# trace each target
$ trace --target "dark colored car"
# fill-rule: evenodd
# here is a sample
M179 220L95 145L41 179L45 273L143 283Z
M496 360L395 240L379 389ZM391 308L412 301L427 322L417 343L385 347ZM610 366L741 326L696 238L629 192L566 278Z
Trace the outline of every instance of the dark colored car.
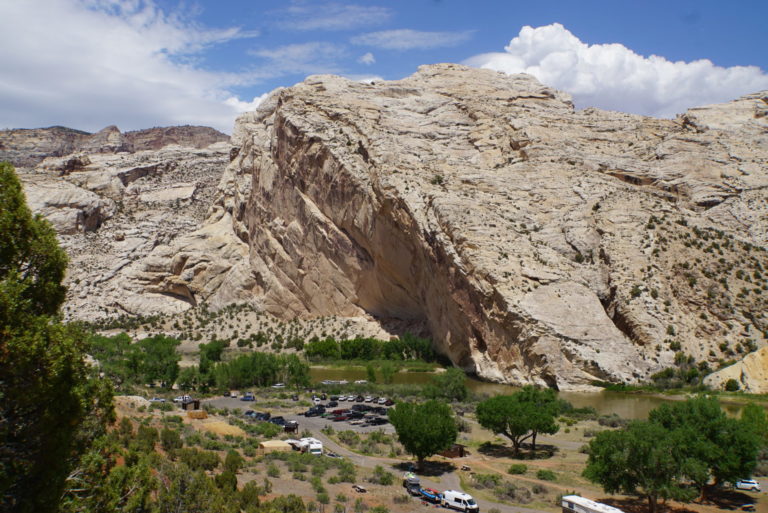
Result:
M388 423L389 422L387 419L379 417L374 417L367 420L367 424L372 425L383 425Z
M331 401L338 401L339 399L339 397L335 395L331 395L330 398Z
M349 420L349 418L348 416L343 414L341 414L331 417L331 419L333 422L337 422Z
M352 405L351 409L354 411L359 411L361 412L366 411L366 406L361 404L354 404L356 405Z
M281 416L276 416L278 417L273 417L268 421L276 425L285 426L286 422L286 420Z
M356 411L350 411L347 415L347 416L349 420L361 419L365 416L362 412Z
M246 412L245 410L244 416L250 417L255 416L256 412L252 410L247 410Z
M253 412L249 417L255 420L262 421L267 421L271 418L271 414L268 412Z
M394 405L394 401L390 400L392 399L387 399L384 404L386 406L390 406Z
M239 399L242 401L255 401L255 397L253 393L247 392Z
M338 402L334 400L332 400L328 402L327 406L330 407L334 407L338 406Z
M320 397L323 401L327 400L327 396L324 392Z
M299 396L297 394L293 394L291 397L291 398L293 401L297 401L299 400Z
M362 395L358 395L355 399L356 402L360 403L364 401L364 397Z

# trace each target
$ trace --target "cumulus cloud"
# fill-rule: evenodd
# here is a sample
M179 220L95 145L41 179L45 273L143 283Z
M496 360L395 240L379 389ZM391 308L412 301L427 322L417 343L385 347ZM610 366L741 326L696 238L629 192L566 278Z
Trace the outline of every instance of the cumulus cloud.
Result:
M376 61L374 55L370 52L368 52L358 58L358 62L363 64L370 65L375 63Z
M116 122L124 130L171 124L205 124L230 132L235 116L253 102L242 101L230 92L231 88L252 83L254 75L207 71L196 64L196 53L212 45L256 35L236 27L214 30L205 29L180 16L166 13L149 0L122 2L111 0L37 0L16 2L0 2L0 46L8 50L0 53L0 127L37 127L56 123L93 131Z
M408 29L396 29L367 33L351 38L352 44L370 46L392 50L430 49L442 47L451 47L456 46L472 38L472 31L450 32L437 32L419 31Z
M308 5L303 2L295 2L291 5L278 13L284 18L277 23L281 28L304 31L315 30L347 30L384 23L391 18L393 12L389 8L374 6L363 6L350 4L330 3L318 5Z
M619 44L586 45L559 23L549 25L535 28L527 26L505 47L505 52L481 54L466 60L464 64L510 73L528 73L536 77L543 83L570 92L578 108L591 106L660 117L671 117L694 106L723 102L745 94L768 88L768 74L753 66L717 67L709 59L690 62L673 62L655 54L646 58Z

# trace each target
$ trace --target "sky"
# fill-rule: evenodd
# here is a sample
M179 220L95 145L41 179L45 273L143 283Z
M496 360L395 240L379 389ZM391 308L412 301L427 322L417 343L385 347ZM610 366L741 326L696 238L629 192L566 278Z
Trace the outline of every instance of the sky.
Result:
M511 73L528 72L546 84L571 93L577 108L595 107L670 118L690 107L724 101L768 88L768 3L764 0L663 0L595 0L531 2L508 0L381 0L375 1L241 0L0 0L0 128L30 128L61 125L93 132L114 124L124 131L180 124L209 125L230 134L237 114L254 109L270 91L298 83L310 74L333 73L355 80L397 80L413 74L421 64L452 62Z

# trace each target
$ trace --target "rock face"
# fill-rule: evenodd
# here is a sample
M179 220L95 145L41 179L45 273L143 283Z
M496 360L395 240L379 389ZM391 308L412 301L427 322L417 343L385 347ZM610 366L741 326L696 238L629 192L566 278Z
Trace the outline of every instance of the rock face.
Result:
M16 130L0 133L0 140L8 141L12 135L20 149L6 147L5 157L15 158L30 207L53 223L70 258L67 280L69 291L64 311L67 318L90 320L121 314L147 315L177 312L187 308L195 299L182 291L178 294L172 283L163 282L161 287L146 278L143 269L151 264L150 253L157 247L165 247L177 238L194 231L201 226L224 168L229 161L230 146L225 135L205 127L181 127L159 128L121 134L116 127L108 127L94 135L58 128L23 131ZM36 167L24 167L31 162L37 162ZM25 152L31 147L38 148L30 154Z
M760 394L764 394L768 393L768 347L762 347L761 349L749 354L739 362L707 376L704 383L713 388L724 389L726 382L731 379L735 379L739 385L739 389L749 393Z
M374 316L383 323L406 322L429 331L438 349L463 369L499 382L544 384L562 389L584 387L593 380L635 382L680 362L716 363L765 346L768 257L766 250L768 143L767 93L751 95L727 104L697 108L671 121L592 109L576 111L567 94L548 88L527 75L512 76L454 65L433 65L401 81L363 84L332 76L313 76L294 87L274 92L256 111L242 116L236 122L230 158L203 224L201 187L167 159L199 158L199 150L186 150L161 158L132 156L131 162L99 162L97 154L48 161L66 180L129 209L120 224L110 217L98 230L64 240L77 262L94 267L70 304L87 309L89 295L107 307L134 313L175 312L205 301L212 308L245 301L282 318L322 316ZM175 220L166 204L191 200L195 214ZM71 316L100 315L102 310L70 311ZM217 164L224 161L223 151L206 150ZM74 249L83 239L90 241L85 256ZM111 170L106 174L87 172L95 168Z
M116 126L109 126L94 134L59 126L49 128L0 130L0 161L8 161L18 167L33 167L48 157L59 157L78 152L90 154L97 153L135 152L145 150L156 150L172 144L201 149L218 142L228 142L228 136L209 127L193 126L160 127L129 132L122 134Z
M595 380L634 382L683 360L709 363L764 345L765 320L766 212L768 133L765 92L727 104L694 109L674 121L592 109L575 111L568 95L544 86L528 75L511 76L453 65L434 65L402 81L362 84L331 76L315 76L294 87L275 92L257 111L239 117L233 137L236 156L225 172L205 227L157 251L145 271L152 281L216 305L247 298L277 316L364 315L421 322L455 364L490 380L576 388Z

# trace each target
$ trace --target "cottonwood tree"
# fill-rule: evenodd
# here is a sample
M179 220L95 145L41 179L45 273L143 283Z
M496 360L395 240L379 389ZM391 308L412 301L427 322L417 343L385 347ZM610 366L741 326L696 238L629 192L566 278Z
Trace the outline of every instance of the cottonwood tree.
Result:
M601 432L589 443L589 457L583 475L592 482L599 483L607 493L620 493L647 498L650 513L656 513L659 499L673 498L682 499L690 498L681 482L683 472L677 452L677 439L670 437L668 432L663 426L645 421L635 421L623 430Z
M397 433L400 442L406 450L417 458L417 467L421 469L426 458L450 447L456 440L458 433L457 427L451 408L446 404L435 400L431 400L420 404L401 402L389 411L389 418Z
M558 407L553 390L540 390L529 386L514 394L495 396L479 403L476 410L477 420L483 427L506 437L512 442L514 452L519 453L522 443L529 439L533 440L531 449L534 453L536 436L540 433L554 434L560 429L555 420L558 411Z

